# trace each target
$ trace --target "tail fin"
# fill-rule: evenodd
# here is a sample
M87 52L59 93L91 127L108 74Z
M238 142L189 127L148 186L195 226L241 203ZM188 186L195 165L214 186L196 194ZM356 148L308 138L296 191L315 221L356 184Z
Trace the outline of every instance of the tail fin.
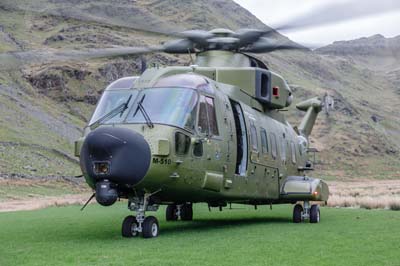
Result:
M307 100L300 103L296 105L296 108L302 111L306 111L306 114L301 122L300 126L298 128L300 134L308 138L309 134L310 135L314 125L319 112L322 110L322 102L317 98L314 98Z

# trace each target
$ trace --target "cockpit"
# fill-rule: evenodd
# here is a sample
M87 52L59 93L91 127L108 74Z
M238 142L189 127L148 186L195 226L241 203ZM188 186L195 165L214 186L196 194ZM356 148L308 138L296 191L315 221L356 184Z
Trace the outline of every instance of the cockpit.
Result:
M206 78L193 74L179 74L160 79L151 88L141 89L135 89L134 84L137 78L125 78L112 83L105 91L102 96L90 121L89 125L114 124L146 124L150 125L157 124L172 125L192 132L196 129L197 108L201 92L213 93L213 89Z

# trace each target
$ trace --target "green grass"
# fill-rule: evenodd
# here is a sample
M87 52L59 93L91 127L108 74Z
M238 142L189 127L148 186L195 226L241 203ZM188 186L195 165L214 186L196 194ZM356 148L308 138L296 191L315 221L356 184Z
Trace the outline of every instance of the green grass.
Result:
M153 239L125 239L120 236L121 220L129 214L124 203L107 208L95 205L89 206L86 211L80 212L77 206L50 208L38 211L7 213L0 214L0 266L15 265L399 265L400 261L398 254L400 234L398 230L400 212L323 208L321 212L322 220L320 224L291 224L291 206L279 206L270 211L266 206L256 211L250 207L236 206L234 210L220 212L214 209L210 214L205 205L195 205L195 217L193 222L165 222L163 207L156 214L160 221L161 231L160 237Z

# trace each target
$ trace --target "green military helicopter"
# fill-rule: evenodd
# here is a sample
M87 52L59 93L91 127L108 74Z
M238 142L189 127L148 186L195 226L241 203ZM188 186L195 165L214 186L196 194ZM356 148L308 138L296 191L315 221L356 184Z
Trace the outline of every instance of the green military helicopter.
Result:
M75 142L75 155L79 157L83 175L89 185L95 192L88 202L95 197L98 203L108 207L121 198L127 198L129 210L136 212L135 216L127 216L122 223L122 236L129 237L142 236L146 238L156 237L159 233L158 220L153 216L146 216L147 211L156 211L162 204L166 205L166 221L193 220L193 203L205 202L211 207L223 207L231 203L257 205L294 204L293 222L298 223L307 220L317 224L320 220L319 206L314 202L326 202L330 193L327 184L320 179L307 176L307 172L313 169L307 154L310 150L308 139L319 112L325 107L326 113L333 108L332 98L326 94L323 101L315 98L297 104L297 109L306 112L298 127L292 127L287 121L282 111L292 103L293 96L290 88L282 77L268 69L265 63L249 54L306 48L289 41L276 41L273 37L275 30L291 30L324 25L399 9L399 5L391 2L377 5L368 4L360 8L357 3L334 3L320 7L288 21L272 30L241 29L235 32L225 29L215 29L211 31L192 30L173 35L181 38L156 47L120 47L85 50L44 50L12 52L0 54L1 70L19 69L27 63L36 63L141 54L156 52L194 54L197 58L188 66L152 67L144 71L140 77L126 77L115 81L106 88L82 137ZM71 18L106 23L103 19L81 11L77 17L72 13ZM69 17L64 8L46 11L53 16ZM109 24L157 33L155 30L139 29L118 21ZM21 10L43 14L43 9L26 6ZM22 8L11 3L7 2L7 8Z
M182 39L166 43L156 50L171 53L196 53L196 60L189 66L154 67L146 69L140 77L126 77L115 81L106 88L87 127L82 138L76 142L75 154L79 157L83 175L90 187L94 189L97 202L104 206L110 206L120 198L127 198L129 210L136 212L135 216L127 216L122 223L122 237L133 237L141 234L146 238L156 237L159 233L158 220L153 216L146 216L146 211L156 211L160 205L166 205L166 220L193 220L193 203L205 202L211 207L223 207L231 203L248 204L252 205L296 203L293 210L293 222L298 223L308 219L312 224L320 222L320 210L318 205L309 202L327 202L329 193L328 186L322 179L307 177L306 172L313 169L307 155L309 144L308 139L318 114L322 108L322 102L316 98L297 104L298 109L307 112L297 129L290 125L280 110L291 105L293 96L290 88L283 78L270 70L263 62L246 53L267 52L284 49L303 49L299 45L292 43L281 44L266 37L266 30L243 29L236 32L225 29L215 29L211 31L192 30L181 33Z

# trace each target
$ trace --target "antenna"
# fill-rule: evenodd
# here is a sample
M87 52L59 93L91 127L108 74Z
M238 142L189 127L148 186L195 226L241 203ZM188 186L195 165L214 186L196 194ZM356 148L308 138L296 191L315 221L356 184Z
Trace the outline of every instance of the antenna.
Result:
M140 57L141 65L141 75L147 68L147 62L145 57L143 56Z
M193 65L194 64L194 60L191 53L190 49L187 49L190 59L190 65Z

